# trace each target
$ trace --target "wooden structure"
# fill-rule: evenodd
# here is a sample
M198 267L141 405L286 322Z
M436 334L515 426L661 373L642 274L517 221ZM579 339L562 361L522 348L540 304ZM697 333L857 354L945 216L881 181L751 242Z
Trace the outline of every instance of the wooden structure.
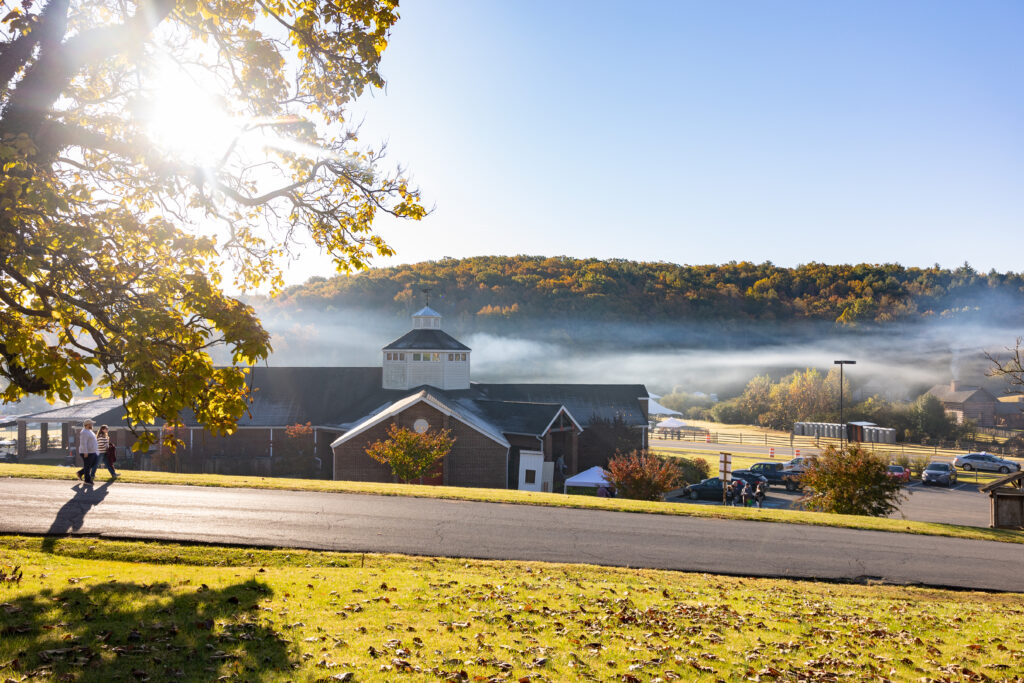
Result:
M962 424L967 420L971 420L984 427L990 427L996 425L996 406L998 402L995 396L981 386L968 386L957 380L953 380L948 384L935 385L926 392L935 396L942 402L945 412L956 420L957 424Z
M1001 478L981 488L980 491L989 494L991 503L990 527L1017 529L1024 528L1024 490L1021 485L1024 480L1024 471L1019 471Z

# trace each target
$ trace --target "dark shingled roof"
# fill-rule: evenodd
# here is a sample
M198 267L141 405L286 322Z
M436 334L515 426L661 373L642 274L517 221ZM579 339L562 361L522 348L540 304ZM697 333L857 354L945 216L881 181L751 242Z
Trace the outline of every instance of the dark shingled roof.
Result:
M562 404L541 403L505 402L486 400L474 400L472 402L479 413L489 422L494 425L504 434L540 435L563 408Z
M599 419L611 420L620 416L628 426L647 425L639 399L647 396L646 388L640 385L536 384L472 384L465 390L442 390L435 387L422 386L404 390L386 390L382 388L382 367L256 367L251 369L249 381L254 397L249 413L239 420L239 427L283 427L291 424L311 422L314 426L331 427L344 431L387 408L395 402L424 390L442 403L469 414L499 433L540 435L563 406L584 429ZM123 409L117 399L102 399L25 417L32 421L80 421L88 418L113 426L123 426ZM181 416L186 426L198 426L191 413ZM433 329L416 332L439 332Z
M996 397L982 387L974 386L962 386L955 392L949 384L939 384L934 386L926 392L935 396L944 402L953 403L964 403L977 394L980 399L987 401L995 401Z
M467 351L472 350L441 329L414 329L384 347L384 350L418 350L449 351Z
M485 384L473 383L472 387L484 398L495 401L509 402L554 403L564 405L584 429L596 420L613 420L619 416L629 426L646 426L648 422L638 399L647 397L648 393L644 385L548 384Z
M102 398L72 405L65 407L53 409L30 415L23 415L18 419L25 419L29 422L79 423L91 418L96 424L105 424L112 427L123 427L128 425L124 419L125 411L120 399L110 398Z

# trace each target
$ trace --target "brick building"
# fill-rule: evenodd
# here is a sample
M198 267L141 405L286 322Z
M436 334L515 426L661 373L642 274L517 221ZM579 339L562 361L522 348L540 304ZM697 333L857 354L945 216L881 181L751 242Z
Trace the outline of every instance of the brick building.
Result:
M642 384L484 384L470 381L471 349L441 330L441 315L427 306L413 315L413 330L382 348L381 367L253 367L250 372L252 402L249 413L239 421L237 433L223 438L207 433L187 414L175 435L185 446L173 454L160 446L140 458L143 468L235 474L318 476L343 480L392 481L390 470L365 454L367 446L385 436L391 423L419 431L449 428L456 442L430 483L446 485L557 491L562 479L596 465L605 465L615 451L647 446L647 391ZM20 418L22 432L27 424L62 425L61 448L72 446L76 429L86 417L110 426L120 448L132 445L118 400L103 399Z

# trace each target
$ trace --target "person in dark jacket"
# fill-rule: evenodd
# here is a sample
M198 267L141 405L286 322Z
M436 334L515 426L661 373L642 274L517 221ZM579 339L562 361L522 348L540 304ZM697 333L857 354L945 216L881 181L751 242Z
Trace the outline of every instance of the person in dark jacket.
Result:
M758 483L755 491L754 496L755 501L758 508L762 508L764 500L766 496L766 491L767 487L766 483L762 481Z
M748 507L753 504L754 496L754 490L749 481L746 481L743 486L742 493L742 499L744 507Z

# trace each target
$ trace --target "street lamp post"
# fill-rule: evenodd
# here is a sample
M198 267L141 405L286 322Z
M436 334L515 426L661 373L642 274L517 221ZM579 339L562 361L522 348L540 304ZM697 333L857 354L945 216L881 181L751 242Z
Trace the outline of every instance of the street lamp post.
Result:
M839 365L840 369L840 433L841 441L840 445L842 451L843 448L846 430L846 426L843 419L843 366L856 364L856 360L835 360L833 364Z

